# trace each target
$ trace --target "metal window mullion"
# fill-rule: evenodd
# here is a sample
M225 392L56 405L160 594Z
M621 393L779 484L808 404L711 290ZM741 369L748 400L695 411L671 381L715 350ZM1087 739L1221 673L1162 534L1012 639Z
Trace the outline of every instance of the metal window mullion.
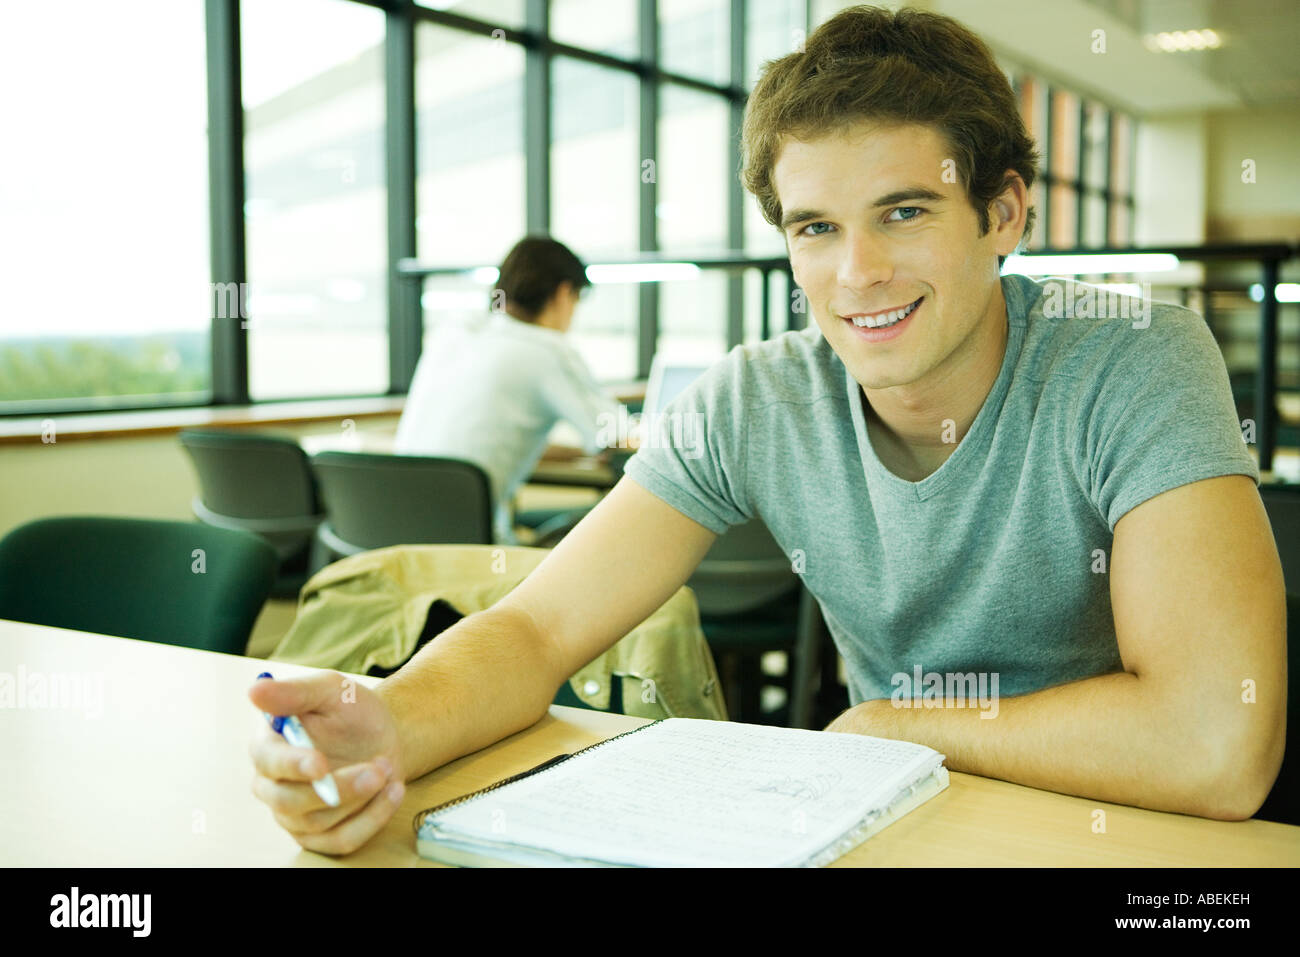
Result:
M1114 133L1114 111L1107 107L1106 116L1105 154L1104 193L1104 220L1105 224L1104 235L1104 246L1121 245L1117 237L1112 238L1112 207L1115 197L1115 192L1113 179L1114 171L1113 155Z
M210 265L212 283L237 283L240 316L218 318L219 309L212 308L210 332L212 405L246 404L249 400L247 334L243 321L247 278L244 212L243 115L242 111L239 0L206 0L205 15L208 128ZM214 307L219 297L211 294L208 300Z
M744 209L745 195L738 176L741 160L740 135L743 123L744 103L731 98L728 103L729 135L727 154L730 174L727 179L726 193L727 205L727 241L729 249L744 251ZM743 88L746 78L746 0L730 0L730 42L729 47L730 85L735 88ZM728 275L726 302L727 315L726 338L728 350L742 342L744 337L744 272L733 272Z
M1133 246L1136 227L1136 193L1135 188L1136 178L1137 130L1137 121L1135 116L1129 113L1128 126L1128 193L1127 200L1129 207L1128 226L1126 240L1126 245Z
M421 350L422 318L420 307L421 282L398 273L396 264L402 259L416 256L417 246L415 222L417 165L416 152L414 64L415 56L415 22L411 12L411 0L396 0L386 11L385 60L385 142L388 266L389 394L402 394L408 391Z
M551 148L551 105L552 93L551 54L546 43L528 46L525 52L524 124L526 231L530 234L549 234L551 222L550 192L551 188L550 154ZM526 11L526 25L530 32L545 37L549 35L549 6L546 0L528 0Z
M1279 261L1275 257L1264 258L1262 274L1262 296L1260 306L1259 357L1256 375L1256 400L1254 409L1257 426L1258 467L1262 471L1271 471L1276 443L1276 382L1278 333L1276 287L1279 276Z
M1039 79L1036 81L1045 98L1045 118L1044 123L1046 134L1043 146L1044 186L1044 197L1042 223L1043 248L1051 249L1053 245L1051 229L1051 213L1053 202L1052 193L1055 177L1054 169L1052 165L1052 144L1054 137L1054 100L1052 86Z
M652 252L658 249L656 214L657 207L659 82L656 72L658 61L658 37L657 0L638 0L638 30L641 61L647 68L640 74L639 119L639 149L641 162L634 173L638 178L638 244L641 252ZM651 362L656 351L659 328L659 288L656 282L639 283L637 378L648 377ZM655 175L648 177L639 174L646 160L651 160Z
M1076 218L1074 244L1076 248L1085 248L1085 227L1084 220L1086 201L1086 191L1085 172L1087 159L1085 146L1086 142L1084 137L1087 111L1085 98L1079 95L1077 117L1075 186L1076 196Z

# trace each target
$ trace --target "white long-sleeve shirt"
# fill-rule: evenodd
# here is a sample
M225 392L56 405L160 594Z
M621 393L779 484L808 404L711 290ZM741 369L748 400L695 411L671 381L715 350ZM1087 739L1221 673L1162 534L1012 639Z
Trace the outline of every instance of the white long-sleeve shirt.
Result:
M548 435L557 422L564 419L578 431L587 452L599 451L598 434L605 414L617 417L620 404L602 391L579 355L558 330L522 322L502 313L491 313L468 320L438 319L416 369L396 435L394 452L465 459L480 465L488 475L495 506L494 533L499 543L514 543L512 501L517 490L533 470L546 448Z

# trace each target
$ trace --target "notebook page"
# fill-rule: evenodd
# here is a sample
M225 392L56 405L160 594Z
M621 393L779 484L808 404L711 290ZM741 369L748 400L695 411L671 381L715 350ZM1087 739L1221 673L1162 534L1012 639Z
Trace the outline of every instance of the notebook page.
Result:
M942 762L942 755L922 745L862 736L694 719L669 719L435 816L439 831L484 841L538 846L567 857L652 866L774 866L799 864L855 827L868 813L888 806L904 789L927 775Z

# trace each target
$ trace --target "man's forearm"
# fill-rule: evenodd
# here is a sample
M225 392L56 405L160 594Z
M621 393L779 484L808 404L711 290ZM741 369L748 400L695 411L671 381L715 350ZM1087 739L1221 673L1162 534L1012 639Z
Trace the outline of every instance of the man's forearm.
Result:
M950 769L1098 800L1210 817L1236 817L1225 803L1256 787L1251 780L1241 780L1239 792L1225 794L1222 741L1211 741L1193 716L1194 693L1187 690L1180 705L1172 695L1158 696L1134 674L1116 672L998 701L996 717L986 718L973 701L966 707L925 707L922 699L911 700L912 708L895 707L890 699L868 701L843 713L826 730L854 732L917 742L944 753Z
M405 777L409 781L465 754L471 753L536 723L543 716L554 695L551 676L554 667L534 633L530 619L520 613L500 605L463 619L432 641L376 689L397 721Z

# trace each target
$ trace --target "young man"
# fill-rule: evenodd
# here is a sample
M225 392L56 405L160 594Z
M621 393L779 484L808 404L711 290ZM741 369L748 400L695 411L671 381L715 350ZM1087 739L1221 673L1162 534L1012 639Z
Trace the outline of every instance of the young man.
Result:
M516 544L512 501L547 449L549 433L558 421L567 421L580 433L585 452L601 451L597 438L606 415L616 420L620 404L600 390L579 354L565 340L581 290L589 284L582 262L564 245L547 237L526 237L515 245L502 262L488 313L471 321L440 320L417 366L393 446L397 453L466 459L480 465L489 477L495 507L494 536L498 543Z
M304 848L343 854L363 844L390 816L406 781L536 722L563 680L646 617L684 582L719 532L760 514L820 602L848 672L853 705L829 729L914 740L944 752L950 768L1099 800L1226 819L1249 818L1266 797L1282 759L1285 704L1284 601L1279 559L1255 485L1259 476L1239 434L1222 359L1201 318L1177 307L1126 300L1124 318L1063 318L1060 285L999 276L1000 263L1026 236L1035 158L1005 78L982 43L953 20L925 13L855 8L839 13L809 38L806 49L770 64L750 99L744 128L745 178L769 221L779 225L816 326L734 351L674 404L705 415L705 454L692 458L670 448L644 448L627 464L626 478L504 602L448 631L374 692L340 707L338 676L255 685L249 695L263 711L301 714L323 755L297 750L263 732L254 742L255 792ZM905 685L916 673L985 676L997 708L965 707ZM306 782L328 766L346 796L340 809L325 808Z

